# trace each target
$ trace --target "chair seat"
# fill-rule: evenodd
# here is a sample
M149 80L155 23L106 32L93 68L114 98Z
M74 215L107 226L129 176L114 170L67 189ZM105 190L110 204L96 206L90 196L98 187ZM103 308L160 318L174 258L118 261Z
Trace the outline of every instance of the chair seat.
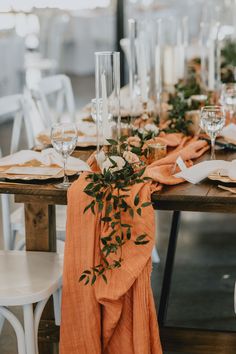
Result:
M0 306L18 306L38 302L46 298L55 292L61 284L62 280L63 260L63 256L56 253L46 252L6 251L0 251Z

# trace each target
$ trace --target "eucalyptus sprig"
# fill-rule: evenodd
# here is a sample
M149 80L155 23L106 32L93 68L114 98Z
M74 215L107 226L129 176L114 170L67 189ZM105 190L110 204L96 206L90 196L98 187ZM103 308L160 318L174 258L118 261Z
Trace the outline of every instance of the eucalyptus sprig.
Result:
M118 170L119 166L112 156L108 156L110 167L98 173L90 173L85 179L89 182L83 191L91 198L91 202L85 207L84 212L99 213L101 217L101 225L103 230L107 230L104 234L100 235L101 252L100 263L95 265L88 269L84 270L80 277L79 281L83 281L85 285L89 284L93 285L100 276L107 284L107 271L121 267L124 260L122 253L123 246L127 242L134 242L135 245L144 245L148 243L147 234L145 233L139 235L134 238L132 229L133 227L132 223L128 223L124 222L124 216L127 214L132 220L136 214L142 216L142 209L151 205L151 201L146 201L140 200L140 194L136 194L132 203L128 201L130 194L132 185L148 182L149 178L144 176L145 167L141 162L137 167L137 164L131 164L126 161L124 166Z

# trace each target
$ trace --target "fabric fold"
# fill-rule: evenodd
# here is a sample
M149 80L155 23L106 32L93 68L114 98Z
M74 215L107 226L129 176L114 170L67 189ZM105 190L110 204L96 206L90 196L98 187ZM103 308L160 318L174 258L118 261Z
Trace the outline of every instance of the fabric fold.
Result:
M154 211L151 205L142 209L142 216L136 214L132 221L128 215L122 215L122 222L127 223L132 222L132 240L124 244L122 254L123 262L121 268L106 272L107 284L99 277L93 286L80 284L79 277L84 270L99 264L101 247L99 237L107 231L97 210L94 215L90 212L84 213L84 208L91 202L91 198L82 191L88 183L85 172L70 188L68 192L67 229L64 266L60 354L161 354L162 352L155 307L150 281L151 269L151 253L155 242L154 235ZM165 158L155 162L146 168L146 175L151 177L154 181L133 185L127 201L131 206L137 192L142 202L150 201L152 192L161 189L161 183L168 184L177 184L184 180L173 176L173 167L179 155L189 166L192 158L198 157L206 151L208 147L206 141L198 141L187 138L180 134L163 134L160 138L164 140L171 149ZM149 241L146 245L135 245L133 241L138 235L146 233ZM93 159L89 159L93 169L97 167Z

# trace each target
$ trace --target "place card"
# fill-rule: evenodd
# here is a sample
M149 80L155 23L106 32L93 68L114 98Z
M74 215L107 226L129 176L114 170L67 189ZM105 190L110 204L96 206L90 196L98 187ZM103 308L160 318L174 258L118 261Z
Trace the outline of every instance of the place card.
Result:
M62 170L62 168L42 167L16 166L15 167L11 167L3 172L5 173L3 174L28 175L47 176L55 176L61 172Z

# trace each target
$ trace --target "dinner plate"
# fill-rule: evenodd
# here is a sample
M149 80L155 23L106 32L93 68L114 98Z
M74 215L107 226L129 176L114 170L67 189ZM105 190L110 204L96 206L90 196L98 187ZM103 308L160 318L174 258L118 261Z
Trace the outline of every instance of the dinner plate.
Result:
M3 166L0 167L0 179L4 179L14 181L14 180L27 181L44 181L54 179L58 179L63 178L64 174L63 170L60 166L56 165L52 165L48 166L40 164L35 163L35 159L24 164L19 165ZM67 176L74 176L79 173L77 171L67 170ZM36 171L29 171L30 167L31 168ZM43 170L45 167L45 174L43 174ZM47 173L51 170L52 174ZM38 171L41 174L37 174ZM24 171L27 172L29 173L24 173ZM16 173L13 172L16 171Z

